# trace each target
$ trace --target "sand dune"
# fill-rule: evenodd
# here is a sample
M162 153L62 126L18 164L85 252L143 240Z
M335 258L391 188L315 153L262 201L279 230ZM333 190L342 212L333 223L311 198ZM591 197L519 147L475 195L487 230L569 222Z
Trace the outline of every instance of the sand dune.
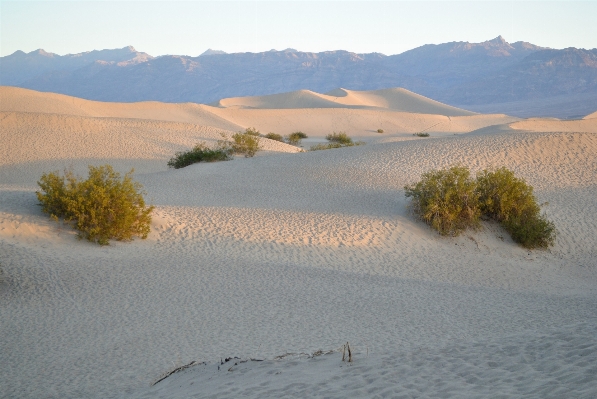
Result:
M583 119L596 119L597 117L597 111L595 112L590 114L584 117Z
M365 92L342 90L346 95L346 103L361 101L370 105L354 109L347 105L334 102L335 107L324 107L313 99L332 101L332 97L305 91L269 96L239 98L255 105L263 98L268 98L268 107L249 109L235 107L221 108L197 104L174 104L154 102L128 103L111 103L90 101L62 95L9 87L0 87L0 111L11 112L46 113L104 118L141 119L189 123L231 131L238 131L252 126L264 133L273 132L285 135L295 131L303 131L320 143L327 134L336 131L345 131L356 139L368 141L399 137L408 139L414 133L425 131L436 135L466 133L487 126L512 122L520 119L502 115L478 115L442 104L402 89L394 89ZM286 109L268 109L284 101L302 103L301 108L293 107ZM381 137L376 131L381 128L386 132ZM404 106L389 107L390 103ZM270 97L281 98L274 101ZM429 113L437 110L437 114ZM342 94L336 90L336 95Z
M597 133L597 119L593 118L588 118L580 120L560 120L548 118L545 119L534 118L520 121L509 124L512 129L536 132L578 132Z
M200 106L206 114L190 121L192 105L149 103L119 105L84 101L61 96L2 88L0 123L0 263L5 281L0 286L0 386L5 397L40 398L251 397L309 396L346 397L444 396L453 398L490 396L497 392L507 398L590 397L597 395L594 379L597 318L597 138L591 121L521 120L498 115L445 116L374 109L241 109ZM548 251L527 251L517 246L499 226L485 221L482 230L453 238L440 237L410 215L403 188L428 170L456 163L468 165L473 172L491 166L508 166L535 187L537 198L558 228L557 244ZM82 174L88 165L107 162L123 173L133 167L155 210L149 239L101 247L77 240L73 231L42 216L33 191L42 173L71 166ZM216 141L224 126L252 126L285 134L283 125L321 137L328 130L346 130L367 140L367 145L335 150L297 153L298 148L267 140L267 155L171 170L165 164L172 154L201 140ZM302 353L336 349L348 340L355 351L355 364L346 367L338 352L307 359ZM150 386L163 373L192 361L205 362ZM241 363L217 370L221 358L266 359ZM430 138L413 138L411 133L438 123ZM380 127L388 132L381 135L369 130Z
M401 88L397 88L368 91L354 91L340 88L324 94L317 93L307 90L261 96L226 98L213 105L224 108L275 109L326 108L373 109L381 109L394 111L451 116L464 116L475 115L476 113L450 106L433 100Z
M239 131L242 127L218 117L209 111L210 107L204 105L191 103L177 104L154 102L124 103L115 103L92 101L54 93L48 93L13 87L0 86L0 111L7 112L46 113L88 117L156 120L187 123L215 127L226 130Z

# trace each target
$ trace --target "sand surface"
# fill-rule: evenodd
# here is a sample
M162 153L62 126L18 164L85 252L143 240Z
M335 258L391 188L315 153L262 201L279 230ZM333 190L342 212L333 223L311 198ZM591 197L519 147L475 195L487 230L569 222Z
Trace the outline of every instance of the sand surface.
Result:
M182 104L107 104L11 88L0 88L0 141L0 262L5 280L0 286L0 397L44 398L255 397L486 397L498 394L505 398L593 397L597 395L597 184L597 121L520 120L498 115L449 116L376 109L327 108L261 109L223 108ZM493 165L509 167L535 187L537 198L558 230L556 245L547 251L526 251L514 244L499 226L486 222L480 232L468 232L457 238L442 238L409 214L403 188L427 170L462 162L474 171ZM34 192L41 173L70 167L83 174L88 164L105 163L125 173L132 167L156 209L149 239L101 247L76 239L74 232L41 214ZM382 134L359 130L366 146L302 153L293 147L272 141L259 157L168 170L166 163L173 153L202 140L212 143L220 134L255 125L264 132L280 118L296 121L296 129L311 133L308 128L322 122L313 137L321 139L336 111L339 125L377 128L383 114L404 126ZM461 130L439 130L429 138L414 138L411 133L426 121L447 119ZM308 358L317 350L336 350L348 340L355 352L353 365L342 364L340 352ZM205 362L152 385L162 374L192 361ZM221 358L239 356L237 368L216 370Z

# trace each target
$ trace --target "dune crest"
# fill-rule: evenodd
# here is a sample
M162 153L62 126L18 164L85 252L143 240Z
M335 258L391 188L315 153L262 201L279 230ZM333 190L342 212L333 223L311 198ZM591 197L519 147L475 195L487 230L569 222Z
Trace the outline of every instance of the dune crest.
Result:
M325 108L374 109L449 116L466 116L475 115L476 113L447 105L417 94L402 88L395 88L367 91L356 91L339 88L324 94L306 90L262 96L225 98L213 105L224 108L273 109Z

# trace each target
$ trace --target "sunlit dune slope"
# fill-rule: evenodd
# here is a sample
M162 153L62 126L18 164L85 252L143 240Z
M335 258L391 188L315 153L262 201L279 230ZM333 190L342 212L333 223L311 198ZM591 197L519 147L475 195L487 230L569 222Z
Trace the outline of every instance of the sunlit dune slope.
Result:
M520 119L502 115L481 115L447 106L403 89L394 89L360 92L341 89L334 91L336 97L305 91L260 97L246 97L239 100L256 104L263 99L269 106L260 107L235 107L223 108L191 103L177 104L154 102L128 103L112 103L91 101L63 95L4 86L0 88L0 111L71 115L83 117L155 120L186 123L212 127L223 130L238 131L248 127L255 127L263 133L273 132L284 135L296 131L303 131L310 137L321 140L332 131L344 131L358 139L368 140L392 140L397 135L403 137L422 131L434 134L456 134L469 132L486 126L509 123ZM384 129L384 136L379 135L376 129ZM300 104L302 107L282 106L288 104ZM272 97L283 101L271 101Z
M240 126L218 117L209 111L210 107L201 104L187 103L178 104L157 102L120 103L92 101L60 94L41 92L14 87L0 86L0 111L11 112L50 113L78 116L157 120L188 123L217 127L222 129L235 131L240 129Z
M307 90L261 96L225 98L213 105L225 108L276 109L319 108L379 109L406 112L443 115L448 116L462 116L475 115L475 113L447 105L433 100L401 88L396 88L368 91L356 91L339 88L325 94L322 94Z
M509 125L511 129L535 132L580 132L597 133L597 118L588 118L578 120L560 120L548 118L533 118L512 123Z

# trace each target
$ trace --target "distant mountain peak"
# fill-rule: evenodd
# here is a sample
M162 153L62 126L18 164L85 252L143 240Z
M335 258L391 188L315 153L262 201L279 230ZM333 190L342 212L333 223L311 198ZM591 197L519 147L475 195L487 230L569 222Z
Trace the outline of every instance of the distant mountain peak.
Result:
M504 38L503 36L499 35L499 36L491 40L486 41L489 43L501 45L509 44Z
M52 57L56 54L50 52L46 52L45 50L40 48L40 49L35 50L29 53L30 54L35 54L48 57Z
M218 55L227 54L227 53L221 50L217 50L209 48L206 51L199 55L201 58L201 56Z

